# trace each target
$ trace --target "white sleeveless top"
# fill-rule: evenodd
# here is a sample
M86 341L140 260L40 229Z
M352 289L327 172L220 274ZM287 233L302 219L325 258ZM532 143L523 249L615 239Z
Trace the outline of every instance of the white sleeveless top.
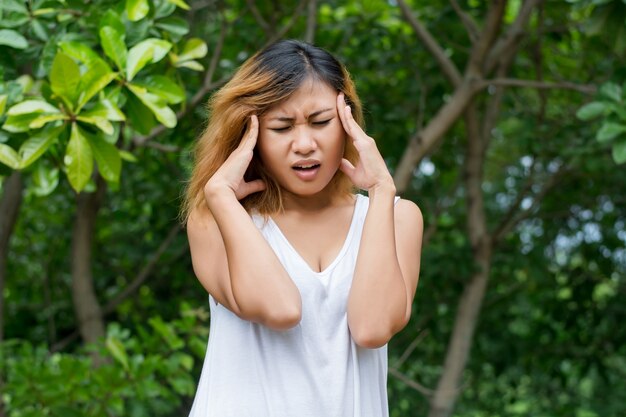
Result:
M298 325L286 331L276 331L259 324L241 319L210 297L211 323L207 352L190 417L388 417L387 384L387 345L375 350L358 347L350 336L347 319L347 302L369 201L365 196L357 195L353 217L344 245L334 261L322 272L313 271L293 247L272 220L265 221L261 216L253 215L253 221L274 251L299 290L302 298L302 319Z

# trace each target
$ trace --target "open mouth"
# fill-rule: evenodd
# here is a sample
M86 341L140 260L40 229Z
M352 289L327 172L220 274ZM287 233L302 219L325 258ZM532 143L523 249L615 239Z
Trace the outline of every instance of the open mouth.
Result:
M297 166L291 167L295 170L300 171L304 171L304 172L313 170L319 167L321 165L319 164L310 164L308 165Z

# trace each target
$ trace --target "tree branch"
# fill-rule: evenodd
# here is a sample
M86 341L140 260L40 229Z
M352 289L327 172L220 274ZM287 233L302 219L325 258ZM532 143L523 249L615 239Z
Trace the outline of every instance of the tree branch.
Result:
M274 35L274 30L270 26L265 20L256 6L255 1L253 0L245 0L259 26L263 29L266 34L267 38L272 38Z
M388 367L388 373L403 382L408 386L419 392L425 396L430 397L434 394L434 390L428 388L407 376L394 367Z
M295 9L289 21L283 26L279 32L275 34L270 38L266 44L267 45L271 44L277 41L283 37L293 26L297 20L297 19L304 9L308 2L307 0L301 0Z
M479 29L476 23L470 15L463 11L456 0L450 0L451 5L459 17L461 21L465 27L468 33L469 38L472 44L476 42L479 36Z
M576 84L571 82L562 82L558 83L544 82L532 80L513 79L509 78L497 78L493 79L480 81L478 85L480 89L482 89L492 85L495 86L524 87L546 90L544 89L560 89L573 90L585 94L594 95L597 91L597 87L593 85Z
M308 3L307 21L305 37L304 40L309 43L313 45L315 38L315 34L317 22L317 4L316 0L309 0Z
M403 15L415 32L417 36L427 49L433 56L446 77L455 87L461 84L462 80L462 77L460 72L446 54L444 50L430 33L414 15L409 7L404 0L398 0L398 5L399 5Z
M485 24L477 42L473 46L466 71L473 75L478 75L482 76L484 73L483 69L484 67L483 62L486 55L492 46L500 30L502 23L506 6L506 0L493 0L490 8L488 12Z

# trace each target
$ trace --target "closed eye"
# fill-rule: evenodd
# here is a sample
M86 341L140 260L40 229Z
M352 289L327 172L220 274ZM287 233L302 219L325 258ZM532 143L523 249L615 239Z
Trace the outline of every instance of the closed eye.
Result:
M277 132L284 132L290 129L291 126L284 126L286 127L276 128L270 128L270 130Z
M328 124L332 119L328 119L326 120L313 122L312 124L315 126L323 126Z

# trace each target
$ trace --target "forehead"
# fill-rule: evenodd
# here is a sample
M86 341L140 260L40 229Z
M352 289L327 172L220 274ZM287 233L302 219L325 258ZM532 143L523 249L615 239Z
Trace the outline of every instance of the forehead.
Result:
M300 112L305 113L318 111L323 108L336 107L337 91L324 82L312 79L308 79L284 101L274 106L270 107L266 113L268 116L275 115L282 113L289 113Z

